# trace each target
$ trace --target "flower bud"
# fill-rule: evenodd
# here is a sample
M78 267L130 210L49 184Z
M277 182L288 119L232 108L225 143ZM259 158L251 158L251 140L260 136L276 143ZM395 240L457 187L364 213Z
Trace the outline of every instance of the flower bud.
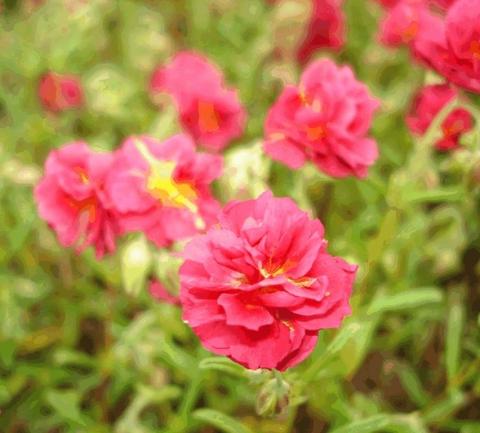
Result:
M88 76L85 82L85 87L88 97L89 104L92 109L98 113L119 119L130 118L132 114L130 101L136 90L133 82L119 70L111 65L100 65Z
M290 385L279 376L272 378L263 385L258 394L256 404L256 411L258 415L269 417L281 415L285 414L289 404Z
M154 274L172 294L178 291L179 284L178 271L183 261L179 256L179 255L164 249L159 251L155 256L154 267Z
M135 297L139 295L146 282L147 277L150 271L151 263L152 262L151 253L146 240L143 236L141 236L129 242L123 250L121 258L121 269L123 285L126 292L130 295Z
M269 161L266 159L260 141L247 146L236 148L229 152L225 155L224 174L220 181L221 185L221 192L228 198L244 199L257 196L267 189L267 181L269 170Z
M274 10L272 19L273 37L276 45L281 51L283 58L293 58L302 39L304 37L305 29L310 18L312 10L311 2L304 0L283 0L277 4Z

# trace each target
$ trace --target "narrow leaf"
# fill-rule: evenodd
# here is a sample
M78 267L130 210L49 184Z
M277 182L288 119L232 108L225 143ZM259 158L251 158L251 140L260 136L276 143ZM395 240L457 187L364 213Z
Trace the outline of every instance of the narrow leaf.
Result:
M212 426L217 428L226 433L253 433L250 429L234 419L220 412L214 410L208 409L200 409L193 412L193 418L206 423Z
M46 395L46 400L50 405L60 416L66 420L71 421L77 424L84 426L86 425L79 408L79 395L73 391L63 391L49 390Z
M213 370L228 373L235 376L242 377L246 377L246 372L244 368L237 364L231 361L227 358L215 357L210 357L202 360L199 364L199 368L205 370Z
M368 313L371 314L379 313L389 311L393 311L416 308L435 303L441 302L443 298L442 292L436 288L418 288L375 299L368 308Z
M463 328L465 316L463 305L459 302L455 302L450 307L448 314L446 336L446 343L445 358L448 381L451 382L454 377L457 373L459 364Z
M362 420L354 421L345 425L330 431L329 433L366 433L383 432L385 427L390 423L390 416L381 414L369 417Z

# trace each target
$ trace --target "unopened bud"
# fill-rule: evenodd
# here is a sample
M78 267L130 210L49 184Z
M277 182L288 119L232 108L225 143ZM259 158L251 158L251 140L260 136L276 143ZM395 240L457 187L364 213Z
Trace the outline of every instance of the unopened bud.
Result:
M286 413L289 403L290 385L279 376L276 377L271 379L263 385L258 394L256 404L256 411L259 415L269 417L276 416L280 416Z
M146 240L142 235L127 244L123 251L121 259L121 269L123 285L126 292L132 296L138 296L145 285L150 269L152 260L151 253Z

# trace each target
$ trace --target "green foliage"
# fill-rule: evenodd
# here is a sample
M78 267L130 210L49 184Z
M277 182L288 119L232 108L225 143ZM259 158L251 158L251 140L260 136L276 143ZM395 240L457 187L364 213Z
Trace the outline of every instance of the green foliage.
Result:
M480 432L480 379L480 236L480 141L478 98L466 103L477 117L477 129L464 137L464 149L452 154L437 154L432 149L443 112L422 140L410 136L403 121L413 94L423 83L440 80L414 64L405 51L389 51L377 44L375 32L381 12L373 0L345 0L349 32L346 47L336 58L350 64L383 104L372 129L382 154L367 179L331 180L309 166L295 173L263 156L260 144L266 112L282 87L285 76L294 81L301 70L288 56L279 60L273 50L283 45L278 26L297 31L295 22L278 22L276 11L263 0L158 0L87 1L48 0L36 8L33 1L5 0L0 17L0 429L4 433L167 433L200 432L255 433ZM282 376L289 386L288 408L273 416L272 377L268 372L249 372L228 360L208 354L186 326L177 307L152 301L146 290L147 277L155 275L174 292L179 259L134 237L127 238L115 256L98 261L91 250L79 255L59 247L54 235L37 216L32 192L48 152L70 140L83 139L100 149L115 149L126 135L146 132L162 138L180 129L170 106L158 109L148 97L147 86L151 70L174 52L184 48L201 50L223 69L229 83L237 89L249 113L247 132L226 153L225 174L216 187L220 199L255 196L268 184L277 195L288 195L324 222L330 251L360 265L351 305L353 312L340 329L321 332L313 356ZM57 115L45 114L37 99L37 86L40 75L47 70L80 75L86 94L86 108ZM266 394L258 405L257 395Z

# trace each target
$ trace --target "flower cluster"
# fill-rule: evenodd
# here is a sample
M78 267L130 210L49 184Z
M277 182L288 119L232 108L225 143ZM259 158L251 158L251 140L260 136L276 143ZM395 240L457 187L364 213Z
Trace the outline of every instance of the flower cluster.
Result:
M222 173L222 160L220 156L197 153L189 136L177 135L163 142L147 137L134 137L127 139L117 151L111 154L94 152L84 143L73 143L51 153L46 163L44 176L35 189L35 195L40 214L57 233L60 243L65 246L76 245L79 251L88 246L94 246L98 257L115 250L115 240L117 236L129 232L141 231L158 246L166 246L177 240L184 239L205 228L213 222L220 206L210 193L209 184Z
M457 93L452 87L442 84L427 86L421 90L415 98L411 112L407 118L407 124L411 131L416 134L422 135L427 131L433 120L445 105L457 97ZM442 134L442 138L436 142L435 146L438 151L446 151L458 148L461 136L472 129L473 123L472 115L466 110L462 108L457 108L449 113L441 125Z
M219 217L219 224L211 228L206 234L195 237L186 247L184 253L185 261L180 270L183 316L207 348L215 353L225 355L251 369L272 368L283 370L300 362L313 350L319 330L338 326L350 310L348 302L357 267L327 253L323 227L319 220L312 220L289 199L274 198L269 192L256 199L228 204Z
M378 101L371 97L365 85L356 79L350 67L346 66L339 67L329 60L319 60L309 65L303 73L298 86L287 86L269 111L265 126L265 151L273 158L295 169L303 166L307 159L312 161L320 170L333 177L342 177L349 176L366 177L368 168L377 160L378 152L376 142L367 136Z
M207 348L215 353L227 356L250 369L264 368L284 370L299 363L313 351L319 330L337 327L350 312L349 302L357 267L329 254L322 223L303 212L290 198L277 198L268 190L256 199L231 202L222 208L212 192L212 183L222 175L223 157L219 153L242 135L246 125L246 112L235 90L227 86L222 72L201 54L186 51L178 53L169 63L159 66L152 74L148 89L155 98L166 93L174 102L183 132L161 141L149 136L130 136L114 152L95 152L84 142L71 143L51 152L45 164L45 172L34 193L40 215L56 233L61 244L79 250L93 245L99 258L114 251L118 237L131 232L142 232L157 249L167 247L180 240L187 241L180 270L180 300L168 292L160 281L153 281L148 288L153 298L173 304L181 304L183 317ZM322 58L314 60L305 67L297 85L287 85L270 108L265 121L263 146L266 155L292 169L299 169L309 161L323 173L335 178L353 177L364 178L379 156L378 145L369 132L380 103L357 77L351 67ZM407 125L414 134L424 135L441 111L452 101L465 101L460 88L480 93L480 0L382 0L386 15L380 27L380 40L389 47L408 46L415 59L437 71L447 81L420 89L407 116ZM344 41L344 19L341 0L312 0L312 14L296 57L302 66L322 47L340 49ZM38 93L45 110L56 112L85 105L79 77L49 73L41 78ZM445 117L441 126L442 136L434 145L440 151L460 148L462 135L473 129L473 116L468 110L455 106ZM196 144L207 149L210 153L198 152Z
M387 45L394 46L405 44L411 48L413 56L423 64L433 69L451 83L473 92L480 93L480 0L397 0L386 4L387 14L381 26L380 33L380 40Z
M341 8L343 0L312 0L312 12L306 32L305 36L297 50L297 59L302 64L307 62L318 49L325 48L340 49L344 44L345 34L345 18Z
M448 10L445 18L420 37L417 48L417 54L421 60L445 77L449 82L473 92L480 93L480 0L456 0Z
M167 65L157 68L152 75L150 87L154 94L160 92L169 94L174 100L177 107L182 125L196 140L210 150L219 151L229 144L232 140L240 136L243 132L246 116L245 111L238 98L236 91L226 87L222 74L216 67L211 64L203 57L195 53L187 52L181 52Z
M84 101L83 90L79 79L73 75L63 75L52 72L49 72L41 77L38 90L38 96L43 107L47 110L53 112L58 112L81 107Z

